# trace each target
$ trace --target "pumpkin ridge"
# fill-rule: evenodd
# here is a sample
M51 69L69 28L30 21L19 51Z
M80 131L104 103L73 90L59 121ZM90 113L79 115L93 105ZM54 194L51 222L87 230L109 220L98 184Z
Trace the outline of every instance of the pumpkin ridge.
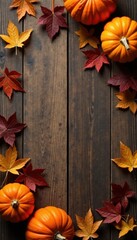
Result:
M44 239L42 240L48 239L46 240L51 240L55 239L55 235L56 235L56 239L60 240L61 239L65 239L72 240L74 235L74 229L72 220L69 219L71 219L67 213L62 209L52 206L47 206L47 207L36 210L36 211L28 223L27 229L26 232L26 240L37 240L37 239L41 240ZM65 220L62 220L62 216L63 214L63 219ZM62 234L63 236L59 235ZM67 225L66 223L67 221Z
M103 50L105 54L107 54L110 59L123 63L133 61L136 57L137 59L137 22L136 22L130 18L125 16L121 17L116 17L104 26L104 30L101 34L101 40L102 50ZM120 38L118 39L120 40L116 39L115 35L116 35Z
M4 218L8 221L13 222L17 222L22 221L28 218L33 211L34 209L34 197L32 193L27 186L24 185L19 183L10 183L6 185L0 190L0 212ZM26 194L26 189L27 191L27 195L25 199L25 203L20 201L20 196L21 198L23 194ZM16 205L12 205L12 203L14 204ZM21 189L21 192L20 190L18 189ZM29 190L29 195L28 193ZM20 195L21 193L21 197ZM21 186L22 185L24 186ZM18 191L19 190L19 193Z
M127 33L127 37L129 37L133 35L137 30L137 25L136 21L131 21L131 25L130 25L128 30Z
M64 0L64 5L66 9L76 21L83 23L81 24L89 25L93 24L94 25L105 20L109 17L111 13L115 11L116 7L116 0L76 0Z

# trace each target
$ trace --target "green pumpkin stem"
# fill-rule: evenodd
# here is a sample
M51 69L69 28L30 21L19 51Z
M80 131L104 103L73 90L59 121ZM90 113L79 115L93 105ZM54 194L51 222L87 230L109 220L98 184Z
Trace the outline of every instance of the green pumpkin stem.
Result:
M123 36L120 40L120 41L126 49L127 50L129 50L130 49L127 38Z

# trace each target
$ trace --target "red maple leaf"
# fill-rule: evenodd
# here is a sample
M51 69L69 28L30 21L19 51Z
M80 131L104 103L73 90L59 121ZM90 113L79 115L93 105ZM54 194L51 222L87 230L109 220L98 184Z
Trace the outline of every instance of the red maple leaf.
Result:
M15 134L23 130L26 126L26 124L20 123L18 123L16 117L16 113L15 113L9 117L8 120L4 119L6 118L0 115L0 138L3 138L5 142L9 144L12 148L13 147L15 140Z
M125 209L127 208L128 204L128 198L130 198L134 196L135 194L135 192L131 190L127 182L125 182L123 186L116 184L112 184L112 188L113 198L110 200L114 203L113 204L121 203L122 207Z
M110 202L105 202L104 205L105 206L99 209L96 209L96 210L101 216L105 218L104 223L110 223L114 222L119 223L121 219L122 215L121 214L121 205L119 202L116 206L114 205Z
M43 13L43 15L39 18L38 23L46 26L46 30L48 34L48 35L52 40L59 31L61 26L62 29L63 28L67 28L67 25L66 20L62 15L64 11L64 7L62 6L56 6L52 12L50 9L49 9L45 7L41 6L41 9Z
M120 88L120 92L123 92L129 89L130 88L136 91L137 91L137 77L127 74L128 75L124 74L117 74L119 75L115 75L108 80L108 84L112 85L113 86L119 86Z
M2 72L2 76L0 78L0 88L3 88L4 92L8 97L10 100L13 92L13 90L18 91L25 92L23 88L22 88L20 83L17 79L22 75L19 72L15 71L9 71L8 68L5 68L4 72Z
M107 58L104 53L99 50L100 49L97 49L93 50L87 50L82 52L86 55L86 56L88 59L85 64L84 69L91 68L95 67L98 72L100 71L104 63L105 64L109 64L109 62Z
M17 177L16 182L22 183L22 182L27 186L33 191L35 192L36 190L36 186L44 186L48 187L48 183L45 180L41 175L45 169L33 169L32 171L32 164L30 163L29 165L24 168L23 169L23 173L22 173Z

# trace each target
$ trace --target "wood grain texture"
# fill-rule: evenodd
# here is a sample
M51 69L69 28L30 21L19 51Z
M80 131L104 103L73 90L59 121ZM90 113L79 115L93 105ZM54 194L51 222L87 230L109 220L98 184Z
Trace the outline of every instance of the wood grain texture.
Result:
M82 216L84 216L90 207L92 210L97 220L99 217L96 213L95 209L102 206L103 200L108 199L110 192L110 90L106 84L106 79L109 74L110 76L110 70L107 68L99 74L94 70L83 70L84 63L86 59L79 48L78 43L78 37L73 33L79 29L79 25L70 19L69 30L70 28L69 35L69 160L68 164L69 168L69 210L74 219L75 214ZM102 239L107 236L102 234ZM108 235L107 234L109 240L109 233Z
M1 89L0 94L0 114L6 118L9 118L15 111L16 113L17 119L19 122L23 122L22 101L23 94L20 92L14 92L11 100L10 101ZM7 66L10 71L14 70L20 72L22 75L22 50L20 50L19 49L17 57L15 54L15 49L6 49L4 48L6 44L1 38L0 41L0 68L4 70ZM0 15L1 19L0 32L2 34L6 34L7 36L7 29L9 20L13 22L18 28L21 33L22 31L22 23L19 24L18 22L14 11L9 10L9 6L11 2L10 0L5 1L1 0L3 1L0 1ZM6 222L2 219L0 217L0 235L1 239L6 240L10 238L12 240L16 238L17 239L23 240L24 238L23 234L19 234L24 231L24 224L20 224L16 226L13 224ZM23 153L23 147L22 149L23 141L23 132L22 134L18 134L16 140L15 144L19 153L18 157L22 157ZM2 141L0 147L1 153L5 155L5 151L7 150L9 146ZM4 175L5 174L1 174L1 182L3 181ZM23 86L23 79L21 76L20 81ZM11 182L12 181L11 174L9 177L9 182L11 178Z
M0 39L0 67L3 69L6 65L11 71L13 69L22 73L21 82L27 93L14 92L11 102L0 89L0 114L8 118L12 113L16 111L18 121L26 123L27 127L23 132L17 136L16 145L19 152L19 156L30 157L34 168L45 168L45 178L49 184L49 188L38 188L36 195L36 209L42 207L49 205L54 205L62 208L68 211L74 222L76 228L75 213L83 217L91 207L96 221L101 219L95 208L102 208L104 200L109 200L111 196L111 183L123 184L126 180L133 190L137 192L137 184L134 176L127 171L119 168L111 161L112 158L119 157L120 153L119 145L120 141L130 147L133 151L137 150L137 132L136 115L133 115L129 110L123 111L115 108L117 101L114 93L119 89L107 86L107 81L109 77L127 70L136 71L136 62L129 64L125 64L112 63L108 66L103 67L103 70L99 74L95 69L84 70L83 67L86 60L85 56L82 52L79 48L79 38L75 33L79 28L79 23L77 23L68 15L68 30L62 29L56 39L51 41L43 27L37 24L38 19L42 14L40 5L51 8L51 0L41 0L40 3L35 4L37 14L36 18L27 15L22 21L18 22L16 13L16 9L9 11L10 0L0 0L0 14L1 20L0 33L6 34L9 20L13 21L21 31L31 28L34 28L29 40L24 48L19 50L16 57L13 50L5 49L5 43ZM13 224L6 222L0 218L0 239L5 240L13 240L17 239L21 240L25 240L25 231L27 222L17 224ZM117 10L112 16L117 16L127 15L136 20L137 16L136 12L137 4L137 0L119 0ZM118 239L118 232L111 228L107 224L102 226L99 232L99 240L109 240ZM129 213L137 219L137 200L131 202ZM137 235L136 231L127 235L123 240L135 240ZM8 147L4 142L1 142L0 150L3 155ZM63 5L63 0L56 0L56 5ZM4 175L0 173L0 181L2 182Z
M37 201L37 206L42 207L49 204L59 206L66 209L67 205L67 44L66 40L67 34L67 30L62 30L59 37L52 41L48 36L44 28L37 24L37 19L33 18L26 18L25 27L34 29L31 40L31 44L27 48L24 53L24 70L25 88L27 92L24 98L24 121L28 123L28 128L25 132L24 139L24 153L28 156L30 156L35 167L41 167L45 168L46 177L49 184L50 188L45 188L39 191L39 197ZM46 5L44 1L41 1L41 5L51 8L51 1L48 1ZM36 13L39 18L42 14L40 8ZM55 4L61 5L62 1L59 1Z

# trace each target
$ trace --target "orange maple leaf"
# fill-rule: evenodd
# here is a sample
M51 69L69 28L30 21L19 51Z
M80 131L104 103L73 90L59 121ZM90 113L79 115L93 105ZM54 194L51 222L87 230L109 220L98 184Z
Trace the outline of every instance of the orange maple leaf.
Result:
M85 218L79 217L81 216L76 215L76 218L77 224L80 229L75 232L75 235L78 237L82 237L83 239L84 240L88 240L90 238L97 238L98 236L98 234L96 232L100 226L102 222L102 221L103 220L94 222L94 218L91 210L90 208L86 214Z
M16 160L17 158L17 151L15 146L12 147L14 148L11 147L10 146L6 152L6 154L4 157L1 153L0 156L0 170L1 172L5 172L9 173L9 172L16 175L20 175L19 174L18 170L24 167L27 162L30 161L30 158L24 158Z
M21 47L21 49L24 45L24 42L29 38L31 33L34 30L30 29L25 31L20 34L19 35L19 31L18 29L14 24L13 22L9 21L9 22L8 26L7 31L9 35L10 36L6 35L0 34L0 36L4 41L8 43L5 47L6 48L15 48L16 50L16 55L17 53L17 47Z
M124 168L128 168L128 171L131 172L132 172L134 168L137 168L137 151L135 151L132 155L132 153L129 147L128 147L121 142L120 143L120 148L121 158L116 158L111 160L116 163L119 167Z
M121 101L116 105L116 108L120 108L125 109L129 108L131 111L131 112L135 114L137 110L137 106L136 99L137 92L133 90L132 91L128 90L127 90L123 92L116 93L116 97Z
M40 2L37 0L13 0L10 6L10 8L17 8L18 21L20 21L26 14L27 12L30 16L31 15L35 17L36 16L36 12L34 7L33 4L34 3Z
M134 217L130 218L127 222L122 220L119 222L121 223L115 224L115 228L121 231L119 233L119 238L125 235L130 231L133 231L135 227L137 227L136 223L135 225L134 223L134 219L132 218Z
M93 28L89 31L85 28L82 26L79 28L81 29L75 32L80 38L79 39L79 48L83 48L84 47L88 44L94 48L98 48L99 40L98 38L94 36L94 30Z

